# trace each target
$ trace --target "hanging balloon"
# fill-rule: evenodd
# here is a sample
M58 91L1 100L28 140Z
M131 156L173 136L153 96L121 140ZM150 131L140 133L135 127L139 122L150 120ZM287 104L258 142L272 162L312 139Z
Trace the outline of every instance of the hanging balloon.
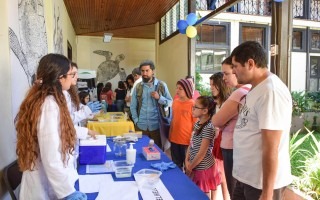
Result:
M195 13L189 13L187 16L186 20L189 26L190 25L194 25L197 21L197 17Z
M197 34L197 29L193 26L188 26L186 30L186 35L190 38L194 38Z
M178 29L181 34L186 34L186 28L184 29Z
M184 20L179 20L177 24L177 26L179 30L180 33L182 34L186 34L186 28L188 27L188 23Z

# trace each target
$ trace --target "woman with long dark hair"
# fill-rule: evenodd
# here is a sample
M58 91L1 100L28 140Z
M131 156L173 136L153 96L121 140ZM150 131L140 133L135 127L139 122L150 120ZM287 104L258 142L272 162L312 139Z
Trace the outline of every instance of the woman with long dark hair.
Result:
M74 185L78 177L77 171L74 167L74 158L73 154L76 141L76 133L72 122L63 91L69 90L74 74L71 73L70 61L65 56L57 54L48 54L41 59L37 71L35 84L31 87L21 105L17 117L16 127L17 133L17 144L16 151L18 158L18 162L20 169L23 173L20 192L20 199L68 199L77 196L78 199L86 199L86 195L75 191Z
M210 86L212 94L213 97L216 103L216 111L215 113L219 112L220 109L226 100L227 100L231 93L231 89L227 86L223 79L223 73L221 72L217 72L210 77ZM223 198L225 200L231 199L230 198L227 186L225 174L224 169L222 152L220 146L221 141L222 137L222 131L220 128L217 132L216 137L214 141L214 145L213 152L215 159L216 157L216 162L220 172L221 178L221 186Z
M125 99L127 91L125 85L123 81L119 81L118 84L118 88L115 89L115 103L117 107L117 111L120 112L124 112L124 109Z

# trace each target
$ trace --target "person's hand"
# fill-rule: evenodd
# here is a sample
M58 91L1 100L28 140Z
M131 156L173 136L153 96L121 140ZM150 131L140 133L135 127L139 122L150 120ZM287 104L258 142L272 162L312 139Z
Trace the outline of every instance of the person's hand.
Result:
M185 163L185 171L187 176L191 176L192 170L190 166L190 163L191 162L187 161Z
M93 101L89 102L88 101L87 105L91 110L93 112L97 112L102 109L100 108L102 107L100 102L96 101L97 102L91 102Z
M95 131L88 129L88 135L95 139L96 139L96 135L99 135L99 133Z
M154 99L158 100L160 97L158 93L159 92L154 91L150 93L152 94L151 95Z
M87 195L84 193L77 191L74 192L66 197L62 199L65 200L87 200Z

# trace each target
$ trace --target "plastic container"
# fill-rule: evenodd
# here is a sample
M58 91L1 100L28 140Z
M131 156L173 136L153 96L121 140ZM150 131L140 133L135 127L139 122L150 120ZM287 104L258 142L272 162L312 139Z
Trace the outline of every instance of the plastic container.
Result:
M160 177L162 173L161 171L149 169L142 169L135 173L135 178L138 184L143 186L152 187L160 180Z
M101 108L104 113L108 112L107 111L107 104L105 100L102 100L101 103Z
M121 160L119 161L114 161L114 169L116 178L122 178L131 177L132 173L132 169L133 165L131 164L127 164L127 161L125 160Z
M116 157L122 157L126 158L126 154L127 146L125 138L121 137L117 137L114 140L113 152L114 151Z
M86 139L82 139L80 140L79 149L79 163L83 165L88 164L104 164L106 159L106 136L104 135L96 135L96 139L90 138Z

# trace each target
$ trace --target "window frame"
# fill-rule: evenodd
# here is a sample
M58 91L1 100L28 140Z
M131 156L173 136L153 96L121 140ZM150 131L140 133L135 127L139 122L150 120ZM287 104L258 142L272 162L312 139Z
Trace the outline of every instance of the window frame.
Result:
M203 48L203 47L206 48L207 46L212 47L212 45L217 48L228 48L230 47L231 33L230 35L231 26L231 22L223 22L213 21L211 20L202 24L207 25L218 26L222 26L226 27L226 45L219 45L212 43L214 44L204 43L200 43L196 42L196 47ZM202 30L201 33L202 35ZM201 36L200 37L201 39Z
M292 52L306 52L307 48L307 30L302 28L293 28L292 35L292 44L291 49L292 47ZM302 44L301 49L294 49L293 46L293 33L294 31L301 32L302 34Z
M309 39L310 37L309 42L309 51L312 53L320 53L320 46L318 50L314 49L312 49L312 38L311 40L312 36L312 33L318 33L320 38L320 30L318 30L310 29L309 32Z
M311 91L310 88L310 82L311 78L313 78L317 79L317 90L315 91L319 92L320 90L320 70L318 67L318 75L316 76L311 76L311 60L314 56L318 61L319 64L320 62L320 55L310 55L309 57L310 61L308 66L307 75L307 91Z
M242 38L243 35L242 34L243 27L248 27L259 28L263 28L264 34L264 44L261 44L265 50L265 51L269 51L270 45L270 38L267 36L271 35L270 33L270 29L271 29L269 25L265 24L260 24L248 23L244 23L240 22L239 25L239 44L243 43Z
M226 45L217 44L211 43L213 44L207 43L200 43L196 42L196 51L209 50L213 50L211 51L218 50L224 50L228 53L226 53L226 57L229 56L231 51L230 52L231 34L231 22L227 22L215 21L211 20L209 21L204 23L204 24L213 25L219 25L226 26L226 38L227 42ZM197 70L195 71L201 74L212 74L219 71L201 70Z
M169 11L164 14L159 21L159 43L160 45L173 37L179 34L179 31L177 25L176 26L176 30L172 31L168 36L165 36L162 40L162 22L163 17L165 17L164 21L165 25L166 23L167 25L166 16L169 12L171 14L173 8L176 7L177 4L179 4L180 10L179 9L179 14L180 18L175 22L176 24L179 20L184 19L185 19L189 12L189 8L190 0L179 0L175 5L171 7ZM184 12L185 13L181 14L181 7L180 5L182 1L184 4ZM167 30L165 27L165 33ZM173 21L170 21L170 25L172 22ZM166 27L166 25L164 26ZM172 28L171 26L170 28Z
M196 52L199 51L206 50L215 52L213 51L217 50L226 51L226 56L227 58L230 54L230 49L224 48L220 48L211 46L211 47L196 48ZM213 54L213 70L198 70L197 71L197 67L194 68L196 68L196 72L200 73L201 74L211 74L222 71L220 70L214 70L215 69L214 56ZM195 60L197 59L196 57Z

